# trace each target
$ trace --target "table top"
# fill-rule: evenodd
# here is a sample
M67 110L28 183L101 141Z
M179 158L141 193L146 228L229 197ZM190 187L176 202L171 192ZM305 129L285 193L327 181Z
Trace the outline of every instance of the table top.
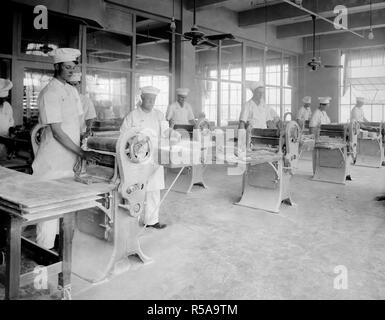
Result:
M15 205L21 209L26 208L34 208L44 206L51 206L60 203L68 203L72 201L83 199L89 201L96 198L98 194L106 193L114 189L116 185L105 183L100 183L89 185L82 184L71 179L51 180L42 180L34 176L12 170L0 166L0 203L2 202Z

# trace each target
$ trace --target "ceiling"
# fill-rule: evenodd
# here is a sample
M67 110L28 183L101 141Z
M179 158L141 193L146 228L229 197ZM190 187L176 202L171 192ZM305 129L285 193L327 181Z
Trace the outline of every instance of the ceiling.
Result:
M238 14L239 27L244 28L250 28L266 23L276 26L277 34L277 38L281 39L288 38L301 38L310 36L312 33L312 24L310 14L303 11L281 0L196 0L197 11L209 9L222 7L235 12ZM370 28L370 11L369 0L302 0L302 6L327 18L332 21L336 15L333 9L338 5L345 5L348 9L348 24L349 28L359 33ZM385 1L381 0L372 0L372 28L378 28L385 27ZM344 32L347 32L341 29L337 30L333 25L321 20L317 20L316 27L316 35ZM193 1L186 1L187 9L193 10Z

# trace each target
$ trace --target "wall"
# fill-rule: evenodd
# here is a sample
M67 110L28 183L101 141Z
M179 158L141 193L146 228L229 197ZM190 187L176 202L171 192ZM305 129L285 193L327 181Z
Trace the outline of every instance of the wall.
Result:
M299 101L298 105L293 107L293 112L296 113L301 105L301 101L304 96L312 96L312 111L316 110L318 107L318 97L324 96L328 96L332 98L331 104L327 112L332 122L338 122L339 89L339 81L340 69L328 69L322 68L317 71L310 71L307 67L303 67L312 58L312 54L308 53L299 57L299 66L301 66L299 74L299 85L298 94ZM321 52L321 59L324 64L340 64L340 50L336 49Z

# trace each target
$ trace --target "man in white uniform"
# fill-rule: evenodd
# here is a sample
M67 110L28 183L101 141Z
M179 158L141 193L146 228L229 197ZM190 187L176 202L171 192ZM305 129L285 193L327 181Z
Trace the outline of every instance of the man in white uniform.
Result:
M97 160L98 156L96 153L83 151L80 147L80 116L83 112L79 96L72 86L67 83L72 75L77 65L77 59L80 55L80 50L69 48L59 48L52 51L53 60L55 72L54 76L47 85L40 93L38 97L37 103L39 110L39 123L47 126L42 135L40 144L32 166L34 175L42 179L57 179L67 177L74 177L73 168L78 156L91 160ZM49 249L54 248L55 237L58 232L58 219L37 224L37 243L42 246Z
M351 121L353 121L355 120L361 123L362 122L370 122L365 118L364 114L363 107L365 103L365 99L362 97L357 97L356 100L356 104L354 108L352 109L351 114Z
M79 72L75 72L71 77L69 82L77 91L80 97L81 104L83 109L83 113L80 117L81 133L82 134L86 132L91 128L93 120L96 118L96 113L94 105L92 101L87 95L80 93L81 79L81 75L83 75Z
M185 101L189 93L189 88L178 88L176 91L177 97L177 101L169 105L166 113L166 118L172 128L174 124L181 125L190 125L188 124L194 125L196 124L194 115L190 104Z
M297 121L300 127L303 129L305 125L305 121L310 121L312 113L311 108L311 97L309 96L307 96L302 99L303 103L303 106L299 109L297 117Z
M155 103L156 97L160 90L152 86L149 86L141 88L141 104L126 116L121 127L121 132L124 132L134 127L144 129L150 129L155 135L151 137L153 144L157 144L161 135L162 126L162 122L167 125L163 113L159 110L153 108ZM144 217L142 217L143 223L149 227L158 229L162 229L166 227L166 224L159 223L160 190L165 188L164 181L164 171L163 166L159 166L154 173L149 179L147 185L145 200Z
M314 134L317 139L318 139L320 126L324 124L329 124L331 123L330 119L327 114L325 110L329 108L331 98L329 97L319 97L319 102L320 104L318 109L316 110L311 118L309 125L310 129L310 133Z
M265 87L263 82L257 82L249 81L246 86L253 92L253 96L250 100L246 102L241 111L239 121L239 129L245 129L248 124L253 128L267 129L268 125L274 126L279 122L279 117L275 110L265 105L264 97L265 95Z
M6 100L7 97L13 85L11 81L6 79L0 79L0 135L5 136L9 136L9 129L14 126L13 110L10 104ZM0 160L5 160L7 157L7 150L6 145L0 144Z

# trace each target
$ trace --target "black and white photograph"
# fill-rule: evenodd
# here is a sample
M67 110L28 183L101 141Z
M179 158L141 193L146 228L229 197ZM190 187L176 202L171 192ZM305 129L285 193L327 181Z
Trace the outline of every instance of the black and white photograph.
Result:
M373 0L1 0L0 23L0 300L117 300L142 304L126 309L139 311L137 319L206 318L247 318L241 301L281 300L385 300L385 1Z

